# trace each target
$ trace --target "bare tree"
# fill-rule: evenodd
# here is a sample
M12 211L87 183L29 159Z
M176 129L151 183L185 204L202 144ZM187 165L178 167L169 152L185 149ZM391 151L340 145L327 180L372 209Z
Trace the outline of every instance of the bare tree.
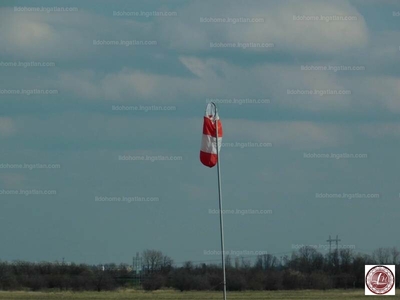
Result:
M185 263L184 261L183 268L188 271L192 271L194 268L194 266L192 262L190 261L186 261Z
M263 269L265 270L269 270L274 268L277 267L278 263L278 258L270 254L264 254L263 257Z
M163 259L162 268L167 269L171 269L173 265L173 260L171 258L167 256L163 256Z
M144 250L142 256L144 269L148 272L153 272L161 269L163 262L163 255L161 251L153 250Z
M399 263L400 251L395 247L394 247L390 249L392 260L392 264L397 265Z
M263 268L263 259L261 255L258 255L256 261L254 265L255 268L262 270Z
M373 259L379 264L389 264L390 262L391 252L389 248L379 248L373 252Z
M341 264L341 271L344 272L348 272L351 270L351 266L353 262L353 251L350 249L341 249L339 252Z
M238 269L240 268L240 260L238 256L236 256L235 259L235 268Z
M241 259L241 265L243 269L248 269L252 266L251 265L250 261L246 259L242 256Z
M227 268L231 268L232 266L232 260L230 255L228 254L225 259L225 263Z
M298 258L297 256L298 263L298 267L301 272L304 272L309 273L314 270L318 270L322 268L323 266L323 257L315 248L308 246L307 246L300 248L298 251Z

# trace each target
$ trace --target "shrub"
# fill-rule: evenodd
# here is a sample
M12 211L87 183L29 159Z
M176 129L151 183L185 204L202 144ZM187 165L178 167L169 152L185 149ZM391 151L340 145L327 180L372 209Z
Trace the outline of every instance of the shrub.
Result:
M164 277L163 279L162 275L157 274L153 274L149 276L142 281L142 286L144 290L149 291L153 291L162 288L164 281Z

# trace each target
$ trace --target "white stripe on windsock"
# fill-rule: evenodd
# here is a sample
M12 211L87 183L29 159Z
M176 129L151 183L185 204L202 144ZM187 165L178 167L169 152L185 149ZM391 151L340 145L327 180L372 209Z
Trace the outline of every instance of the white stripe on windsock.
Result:
M202 139L201 147L201 151L208 153L215 154L217 154L216 142L216 138L209 135L207 135L203 134ZM218 146L219 152L221 149L222 137L218 138Z

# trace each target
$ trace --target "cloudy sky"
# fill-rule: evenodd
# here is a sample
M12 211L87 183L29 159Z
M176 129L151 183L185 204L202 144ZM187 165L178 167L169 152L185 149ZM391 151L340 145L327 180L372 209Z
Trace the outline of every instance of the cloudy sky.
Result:
M195 1L59 1L56 8L53 1L15 1L1 1L0 12L0 260L54 261L61 260L90 263L130 262L133 255L146 249L159 249L177 261L218 261L219 226L216 170L202 166L199 160L203 113L207 102L213 99L218 105L224 129L221 162L226 249L247 257L261 251L279 255L289 254L299 245L319 245L321 253L329 235L341 238L340 245L366 254L379 247L400 247L398 232L400 213L399 182L400 114L400 1L309 1Z

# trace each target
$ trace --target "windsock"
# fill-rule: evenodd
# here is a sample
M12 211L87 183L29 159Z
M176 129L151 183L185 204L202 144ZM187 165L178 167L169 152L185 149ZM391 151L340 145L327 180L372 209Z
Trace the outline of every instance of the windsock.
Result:
M203 127L202 144L201 142L200 159L201 163L206 166L212 168L217 164L218 160L218 153L220 152L223 133L221 120L220 121L216 107L214 103L209 103L206 108L206 111L204 116ZM218 127L218 151L217 153L216 132L216 124Z

